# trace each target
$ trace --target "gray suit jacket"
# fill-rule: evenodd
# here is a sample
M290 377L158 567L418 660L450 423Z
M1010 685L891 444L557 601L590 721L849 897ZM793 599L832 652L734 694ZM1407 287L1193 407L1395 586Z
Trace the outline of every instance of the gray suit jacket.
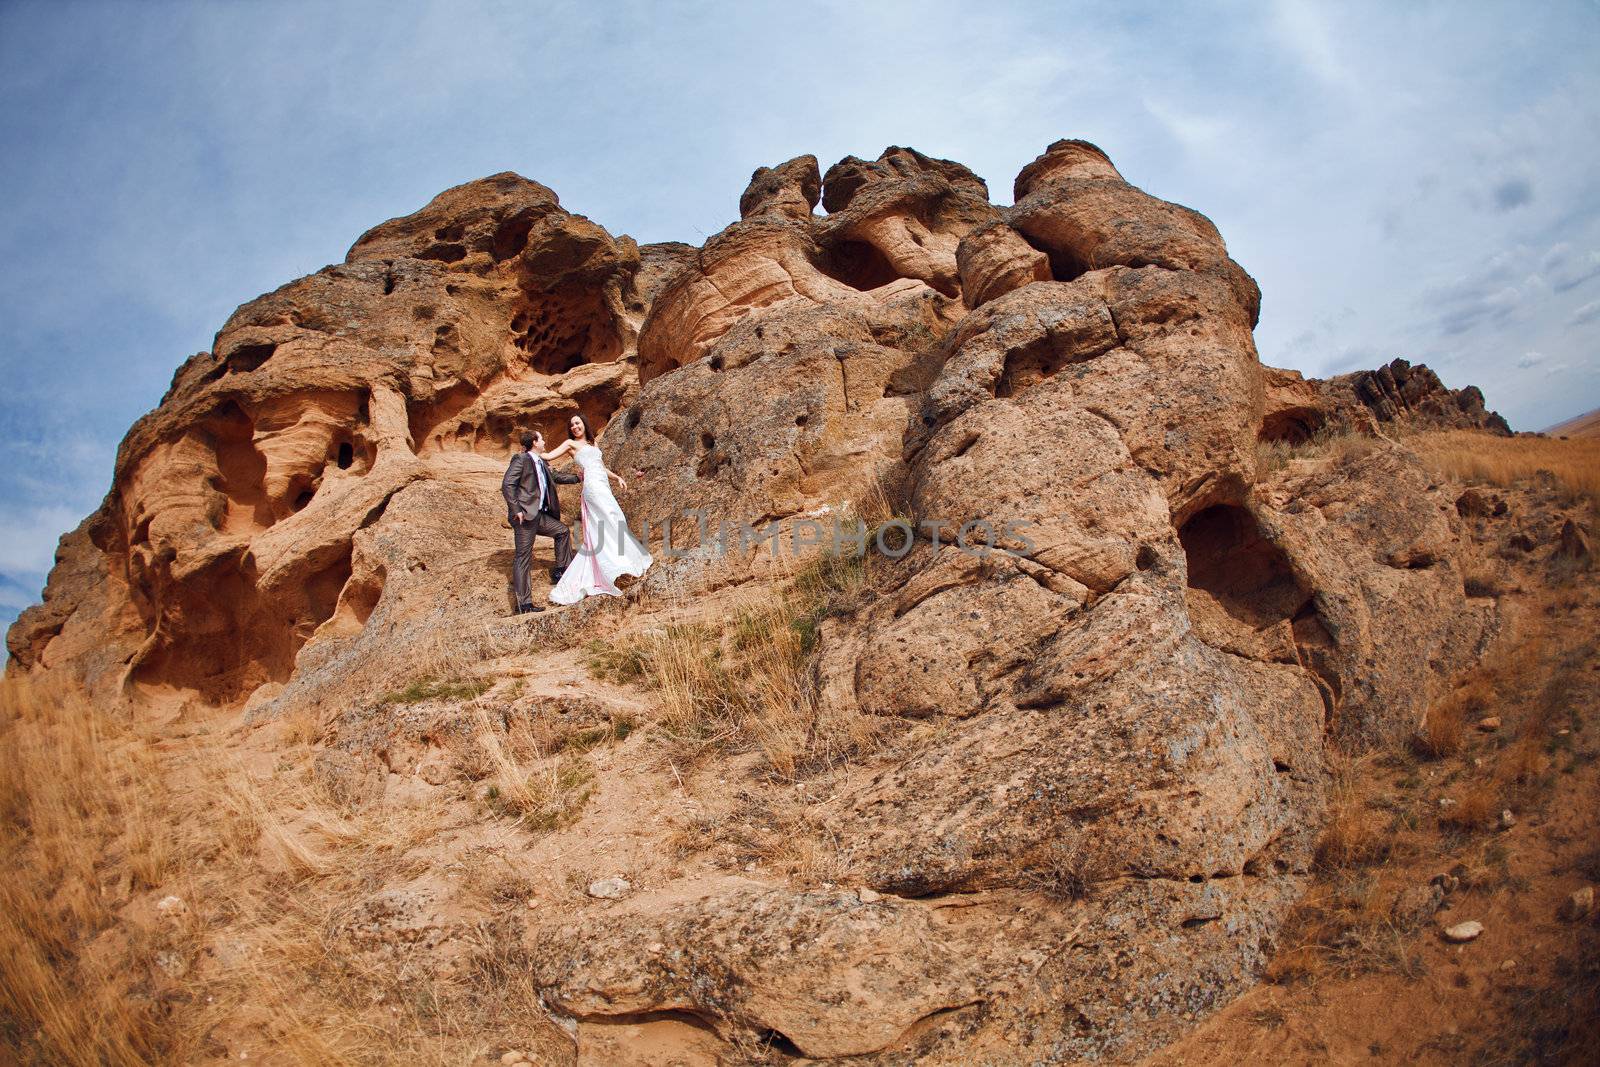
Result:
M515 525L517 512L534 519L539 510L560 521L560 503L554 487L558 484L574 484L582 481L579 475L566 472L554 472L543 459L520 449L513 456L502 481L502 494L506 501L508 510L508 521ZM538 508L539 484L535 463L543 468L547 490L543 508Z

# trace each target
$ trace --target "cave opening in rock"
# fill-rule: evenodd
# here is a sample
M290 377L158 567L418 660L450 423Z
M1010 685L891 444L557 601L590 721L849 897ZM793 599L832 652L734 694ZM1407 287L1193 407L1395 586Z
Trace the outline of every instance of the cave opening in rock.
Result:
M340 470L348 470L354 463L354 448L352 442L344 441L339 444L336 457L336 464Z
M1253 658L1296 663L1306 669L1322 697L1326 722L1333 723L1341 697L1338 648L1317 607L1314 591L1295 573L1285 552L1271 541L1256 518L1244 507L1222 503L1200 511L1181 526L1178 535L1187 559L1190 619L1201 639L1216 647Z
M493 259L498 263L517 254L527 245L527 239L535 220L532 208L525 208L498 225L490 240L490 252Z
M455 444L458 438L459 425L457 418L478 399L479 389L470 382L459 381L438 393L430 402L413 403L408 410L408 425L414 449L418 454L428 451L436 451Z
M1189 587L1207 593L1232 617L1259 629L1294 616L1309 598L1309 593L1296 578L1285 554L1265 536L1257 520L1245 507L1221 503L1202 510L1183 524L1178 533L1187 561Z
M467 251L464 245L457 243L438 243L416 254L418 259L446 262L456 262L466 257Z
M1090 264L1069 249L1054 247L1019 229L1018 232L1029 245L1047 257L1052 280L1060 282L1072 281L1091 270Z
M242 345L235 349L226 357L225 364L227 373L246 373L256 370L266 362L275 352L277 345L273 342Z
M1047 338L1031 345L1017 348L1006 355L1004 366L995 386L995 397L1000 398L1012 397L1052 377L1070 363L1083 361L1082 357L1062 353Z
M1278 443L1292 446L1303 444L1311 440L1320 429L1324 421L1322 413L1312 407L1289 408L1269 413L1264 419L1257 438L1260 442L1269 444Z
M838 281L860 291L869 291L899 279L901 275L877 248L863 241L840 241L827 249L818 257L816 265L821 272Z
M218 529L234 532L265 529L276 520L265 492L266 459L254 445L254 422L236 402L230 400L216 409L190 433L210 448L215 458L217 473L210 485L224 497L224 505L217 513L214 520Z

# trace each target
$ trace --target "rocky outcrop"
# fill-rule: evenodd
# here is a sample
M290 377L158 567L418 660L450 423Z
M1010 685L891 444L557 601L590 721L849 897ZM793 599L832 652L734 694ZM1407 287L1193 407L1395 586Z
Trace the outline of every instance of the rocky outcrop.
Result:
M513 428L557 429L572 410L601 425L609 463L634 483L624 508L655 530L697 508L644 586L665 598L787 571L761 544L728 543L726 530L786 530L885 500L917 537L870 595L821 621L811 671L819 716L939 723L921 745L850 780L818 816L859 885L849 890L733 877L605 903L529 934L544 1002L588 1023L670 1015L728 1041L755 1040L805 1056L962 1063L1026 1049L1036 1062L1131 1057L1168 1039L1251 983L1304 882L1328 794L1327 750L1391 741L1415 728L1429 699L1473 654L1493 606L1463 594L1457 502L1392 441L1258 470L1260 442L1301 440L1329 426L1497 425L1476 390L1446 391L1428 370L1402 364L1321 384L1260 365L1252 337L1261 295L1205 216L1134 189L1096 146L1059 140L1017 176L1014 206L999 208L967 168L900 147L827 169L809 155L754 172L736 221L703 245L636 245L564 210L547 188L508 173L468 184L363 235L345 261L242 306L124 442L106 504L64 542L46 599L7 635L15 669L69 674L95 692L137 700L167 693L267 714L391 685L396 657L503 613L509 545L496 485ZM1071 891L1041 890L1045 869Z
M1416 429L1474 429L1510 436L1511 430L1500 414L1486 409L1483 394L1475 385L1453 390L1445 386L1436 373L1423 364L1413 365L1399 358L1377 369L1338 376L1317 384L1329 426L1365 432L1391 424Z
M386 613L400 606L383 592L400 573L426 574L419 595L444 596L446 560L483 535L472 584L483 585L503 536L491 495L513 426L537 426L554 439L573 409L601 424L638 389L632 346L644 300L635 285L642 259L632 242L562 210L550 189L506 173L446 191L416 214L383 224L357 240L346 260L240 307L218 333L214 348L181 366L159 408L136 423L119 449L112 490L81 534L65 543L46 605L23 613L7 640L19 668L62 665L102 692L178 690L223 703L292 677L298 652L314 637L358 633L382 601ZM437 542L419 531L413 513L436 505L446 526Z

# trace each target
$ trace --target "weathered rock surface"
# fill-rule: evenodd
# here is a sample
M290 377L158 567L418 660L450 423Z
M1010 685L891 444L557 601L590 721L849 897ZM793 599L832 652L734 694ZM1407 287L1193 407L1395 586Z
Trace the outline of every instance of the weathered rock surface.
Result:
M1405 737L1491 625L1492 602L1463 595L1459 525L1494 509L1453 497L1392 441L1258 470L1258 443L1394 422L1502 428L1475 390L1446 391L1428 370L1403 364L1322 384L1261 366L1252 340L1261 294L1205 216L1134 189L1094 145L1060 140L1017 176L1014 207L999 208L967 168L901 147L820 170L810 155L755 171L735 222L701 246L637 245L563 209L550 189L508 173L461 186L361 236L345 261L242 306L123 443L106 503L63 543L46 597L7 634L13 669L67 675L98 696L136 701L167 694L262 714L343 705L405 682L394 664L469 632L479 649L525 650L594 609L588 605L513 626L502 621L510 546L497 487L512 430L531 425L553 440L573 410L601 426L609 464L633 482L624 509L691 552L654 568L644 587L665 598L783 571L757 544L720 554L716 533L859 511L881 492L919 529L887 586L821 624L812 675L821 714L939 722L926 745L875 767L828 803L821 830L847 854L854 888L824 889L744 878L601 893L574 918L530 921L529 946L546 1003L585 1024L669 1016L723 1041L780 1039L803 1056L956 1062L1132 1057L1169 1039L1252 983L1305 879L1326 801L1328 745L1360 747ZM434 737L396 713L319 754L317 778L343 802L359 806L400 770L441 786L455 771ZM1085 890L1061 896L1040 891L1040 858L1069 843ZM1431 890L1402 906L1409 923L1438 903Z
M113 486L100 510L66 541L45 606L25 612L7 639L19 667L62 665L98 691L178 688L218 703L240 699L264 683L289 680L298 652L315 636L347 638L394 609L408 587L436 602L452 578L490 589L506 539L494 495L509 432L519 424L542 428L553 441L573 409L601 423L638 389L632 357L641 256L633 243L561 210L551 190L508 173L444 192L419 213L378 226L354 244L347 260L241 306L219 333L213 350L185 362L159 408L135 424L119 450Z
M1415 429L1477 429L1504 435L1512 433L1501 415L1486 409L1484 397L1476 385L1453 390L1445 386L1434 371L1422 364L1413 365L1399 358L1374 370L1341 375L1318 384L1325 406L1329 409L1327 421L1334 426L1359 430L1392 423Z

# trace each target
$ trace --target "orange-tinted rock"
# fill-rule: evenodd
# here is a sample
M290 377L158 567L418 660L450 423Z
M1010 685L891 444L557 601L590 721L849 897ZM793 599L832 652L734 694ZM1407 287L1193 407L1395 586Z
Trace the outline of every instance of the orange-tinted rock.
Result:
M1466 599L1458 553L1463 508L1401 447L1383 439L1258 470L1258 445L1421 417L1492 426L1475 391L1450 392L1408 365L1323 384L1260 366L1252 336L1260 295L1205 217L1132 188L1093 145L1061 140L1019 174L1014 207L999 209L967 168L900 147L828 168L807 155L754 173L735 222L699 247L615 239L536 183L504 174L446 191L417 213L373 228L337 264L242 306L124 441L106 504L62 545L47 593L7 634L15 669L71 676L97 695L174 693L267 715L290 708L325 712L405 682L395 667L471 636L527 651L536 635L572 632L587 606L502 633L509 540L497 486L513 428L541 427L553 444L573 410L594 421L634 522L674 526L674 547L641 583L663 603L720 585L778 579L792 567L747 545L719 555L719 527L795 528L812 519L857 514L881 485L922 529L910 553L817 626L812 676L820 716L937 721L912 748L850 776L813 816L861 886L720 877L590 904L530 932L543 999L591 1028L645 1015L705 1019L704 1040L787 1042L802 1055L903 1057L908 1032L935 1062L966 1062L1028 1046L1062 1059L1133 1059L1250 985L1304 884L1328 793L1327 749L1403 738L1484 634L1494 602ZM1037 857L1066 841L1099 857L1094 892L1066 902L1038 892ZM382 789L374 759L327 757L319 773L352 797ZM390 716L361 704L379 747ZM1561 541L1589 552L1587 532L1574 524ZM940 896L973 893L953 919ZM429 780L452 773L433 752ZM702 508L704 534L682 518Z
M1030 245L1014 230L1002 223L991 223L974 230L961 240L957 250L957 262L963 294L968 306L974 308L1032 282L1051 280L1048 258Z

